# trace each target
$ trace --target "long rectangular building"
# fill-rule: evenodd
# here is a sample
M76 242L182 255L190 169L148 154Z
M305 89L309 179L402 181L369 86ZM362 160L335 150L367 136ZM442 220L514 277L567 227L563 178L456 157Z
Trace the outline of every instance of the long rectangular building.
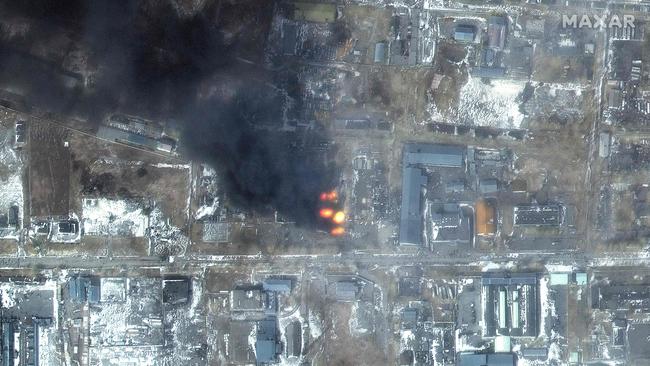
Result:
M522 205L514 207L514 224L524 226L561 226L563 219L563 207L557 204L548 204L546 205Z
M482 289L482 303L484 318L484 336L489 337L500 335L527 337L536 337L539 332L539 305L538 280L536 274L514 274L506 275L501 273L486 275L481 279Z
M459 169L464 167L466 148L461 146L447 145L437 145L418 143L411 143L404 146L402 161L402 191L399 242L401 246L423 246L423 229L424 225L422 189L427 185L427 178L422 169L426 167L455 168Z

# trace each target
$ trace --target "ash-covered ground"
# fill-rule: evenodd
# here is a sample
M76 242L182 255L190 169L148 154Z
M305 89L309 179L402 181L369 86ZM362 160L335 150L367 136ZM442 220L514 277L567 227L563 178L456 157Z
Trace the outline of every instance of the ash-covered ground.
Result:
M192 158L216 165L224 179L223 186L235 207L267 214L277 211L284 217L302 224L314 225L319 193L333 187L334 175L326 156L316 146L328 138L322 130L310 125L302 129L278 128L287 122L287 106L301 104L273 85L279 77L274 65L264 60L264 38L270 24L275 1L247 1L237 4L226 2L198 2L196 11L186 11L175 2L143 1L113 2L115 1L88 1L4 2L1 6L4 26L0 48L0 84L22 96L27 105L39 111L80 118L94 124L101 122L108 113L121 112L174 121L183 133L182 150Z

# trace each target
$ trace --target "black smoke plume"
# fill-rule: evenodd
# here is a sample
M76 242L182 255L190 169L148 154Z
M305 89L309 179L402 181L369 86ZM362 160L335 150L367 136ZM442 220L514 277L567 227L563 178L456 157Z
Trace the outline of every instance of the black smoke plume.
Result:
M314 145L327 138L320 131L282 132L278 130L283 111L278 105L278 93L264 93L271 83L282 82L282 77L263 67L263 53L275 2L267 0L210 1L194 16L181 16L170 0L117 1L113 0L0 0L0 9L3 19L28 19L30 26L28 33L16 36L2 30L0 42L0 85L21 90L30 104L40 109L66 115L82 116L97 124L107 113L119 111L154 118L179 120L185 133L181 144L192 158L217 164L225 180L226 195L239 207L266 213L277 210L287 218L306 224L315 223L319 193L332 188L334 175L321 152ZM62 34L89 49L90 61L98 68L97 76L90 86L69 82L75 75L67 75L61 68L62 60L34 56L34 44L46 44ZM284 66L284 76L293 72ZM294 105L300 105L300 100L293 100Z

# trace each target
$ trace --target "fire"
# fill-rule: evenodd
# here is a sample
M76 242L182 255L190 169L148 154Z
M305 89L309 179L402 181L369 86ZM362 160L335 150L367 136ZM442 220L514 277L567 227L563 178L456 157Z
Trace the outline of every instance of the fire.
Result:
M330 234L333 236L342 236L345 232L344 224L346 220L346 215L344 211L342 211L338 200L339 198L338 193L335 189L330 191L320 193L319 197L321 202L323 202L319 211L320 218L325 219L330 228Z
M332 220L335 224L343 224L345 221L345 213L342 211L338 211L333 215Z
M339 226L334 228L333 228L330 233L334 236L340 236L344 234L345 234L345 230L343 227Z
M334 210L330 208L322 208L319 213L320 217L325 218L332 218L334 215Z
M320 200L323 201L336 201L338 198L338 193L334 190L333 190L329 192L324 192L320 194Z

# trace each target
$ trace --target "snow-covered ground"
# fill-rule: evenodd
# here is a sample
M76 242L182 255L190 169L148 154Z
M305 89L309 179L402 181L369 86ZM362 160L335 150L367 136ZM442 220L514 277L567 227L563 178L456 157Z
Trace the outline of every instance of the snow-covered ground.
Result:
M520 105L519 96L524 89L526 82L513 80L493 80L488 84L484 83L480 78L474 78L470 76L467 82L461 89L458 110L448 113L452 119L457 123L468 125L485 126L489 127L510 129L515 128L520 128L525 116L521 112L519 106Z
M163 213L160 208L156 205L149 216L149 231L148 236L151 243L151 247L156 254L179 255L183 255L190 243L189 238L177 227L171 225L168 218Z
M19 218L22 218L23 212L23 188L22 173L23 163L17 152L13 147L14 132L13 129L5 129L0 126L0 214L7 214L11 206L18 206L19 212ZM0 230L0 238L12 238L17 239L19 234L17 230Z
M548 276L543 276L539 281L539 294L541 306L540 313L540 336L545 339L547 339L549 335L547 333L547 324L550 324L552 317L556 316L555 304L550 294L550 280Z
M138 202L125 200L118 200L102 198L96 199L84 198L82 208L82 221L85 235L117 236L128 237L144 237L146 229L148 226L148 217L143 211L142 204Z
M317 314L313 312L309 312L308 321L309 327L310 337L312 341L322 336L322 321L318 315L319 314Z

